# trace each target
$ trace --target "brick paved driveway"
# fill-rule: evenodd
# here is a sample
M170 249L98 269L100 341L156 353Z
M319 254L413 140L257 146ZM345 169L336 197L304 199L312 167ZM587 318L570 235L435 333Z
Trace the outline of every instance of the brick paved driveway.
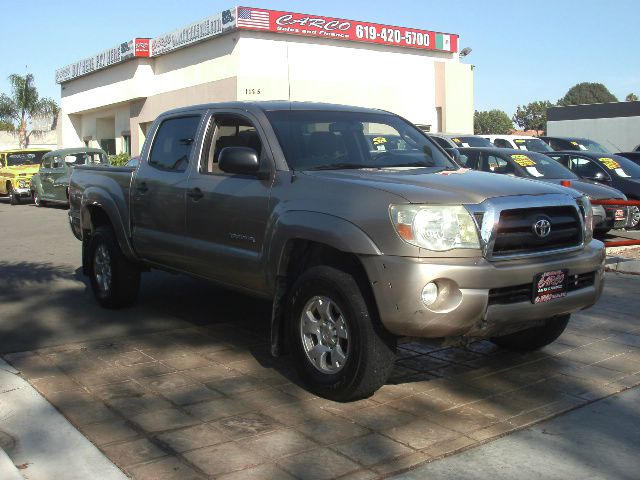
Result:
M640 326L635 315L640 303L633 293L638 291L639 279L609 273L606 295L596 308L574 316L570 328L556 343L534 354L512 354L483 341L464 348L444 348L436 343L415 343L402 345L391 381L370 399L344 405L315 397L299 386L286 358L278 360L269 357L265 320L255 326L256 319L47 348L5 356L39 391L126 473L137 479L242 478L376 478L469 447L640 383Z

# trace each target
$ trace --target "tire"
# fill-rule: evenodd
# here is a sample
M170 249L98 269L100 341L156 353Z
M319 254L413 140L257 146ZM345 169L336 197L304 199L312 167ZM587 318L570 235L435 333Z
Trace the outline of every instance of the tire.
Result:
M12 185L9 185L8 192L10 200L10 203L12 206L21 204L20 203L20 199L18 195L15 192Z
M385 383L394 365L396 346L396 338L384 329L379 320L372 300L368 301L352 275L332 267L316 266L303 273L293 285L288 306L288 319L290 348L296 368L305 384L317 395L336 401L352 401L370 396Z
M46 206L46 204L41 198L37 191L33 191L32 194L34 204L38 207L42 207Z
M95 297L101 306L112 309L125 307L134 303L138 294L140 282L140 269L130 261L125 258L117 242L112 228L107 226L97 227L91 238L87 253L88 263L88 272L92 289Z
M549 319L545 325L534 327L503 336L490 338L492 342L497 345L504 348L515 351L526 352L539 349L555 341L563 332L566 328L570 319L570 315L564 315Z
M629 210L629 214L630 220L629 224L628 229L632 230L640 228L640 211L639 207L635 206L631 206Z

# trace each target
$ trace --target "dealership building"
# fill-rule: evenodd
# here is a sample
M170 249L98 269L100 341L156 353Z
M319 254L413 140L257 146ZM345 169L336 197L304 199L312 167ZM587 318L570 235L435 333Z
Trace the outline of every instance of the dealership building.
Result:
M473 133L473 66L460 63L459 36L455 34L319 16L246 7L235 7L156 38L136 38L57 70L55 81L61 85L61 114L58 124L58 143L60 147L99 146L112 153L139 153L150 125L160 113L173 108L202 103L242 100L281 100L326 102L385 109L399 114L431 131Z
M557 107L552 107L547 110L547 131L550 136L583 137L596 141L607 148L614 152L621 152L630 151L640 147L640 101L628 101L626 102L617 102Z

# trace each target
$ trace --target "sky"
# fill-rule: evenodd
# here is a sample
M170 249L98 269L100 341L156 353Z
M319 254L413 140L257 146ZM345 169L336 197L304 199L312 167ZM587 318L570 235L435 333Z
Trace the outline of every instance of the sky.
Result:
M0 92L9 93L7 78L11 73L33 73L40 96L60 100L60 86L54 82L54 70L135 37L155 37L236 5L240 5L321 15L460 34L460 48L469 47L474 51L463 61L475 65L475 110L501 109L512 115L518 106L537 100L558 101L572 85L584 81L604 83L620 101L633 91L640 97L640 30L637 25L640 9L639 0L539 0L532 2L478 0L438 1L325 0L319 1L253 0L245 4L202 0L142 2L111 0L105 3L74 0L22 2L0 0L3 34L0 43Z

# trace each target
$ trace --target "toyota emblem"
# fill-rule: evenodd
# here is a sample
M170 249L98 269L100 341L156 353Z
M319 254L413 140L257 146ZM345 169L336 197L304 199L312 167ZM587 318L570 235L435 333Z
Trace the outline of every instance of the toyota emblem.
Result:
M533 225L533 232L540 238L546 238L550 234L551 230L551 224L549 220L543 218L536 221Z

